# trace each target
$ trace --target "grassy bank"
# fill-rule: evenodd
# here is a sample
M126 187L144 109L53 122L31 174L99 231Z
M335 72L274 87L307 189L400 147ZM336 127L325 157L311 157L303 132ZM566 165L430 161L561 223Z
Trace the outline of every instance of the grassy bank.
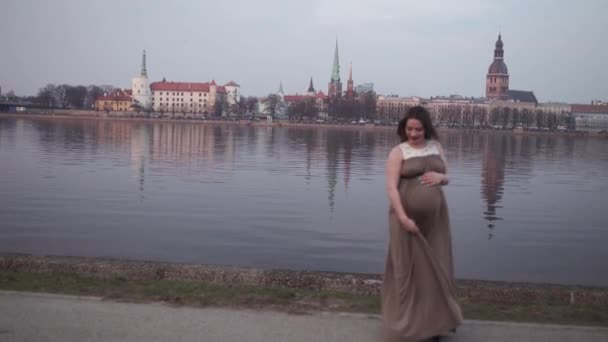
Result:
M0 290L26 291L74 295L101 296L105 299L138 303L143 302L165 302L171 305L200 307L209 306L217 306L256 309L270 309L303 314L313 311L336 311L378 314L380 310L380 299L378 295L358 295L344 292L303 290L274 287L265 287L238 285L220 285L197 281L161 280L130 280L119 277L104 279L68 274L52 274L6 271L0 271ZM470 319L564 324L608 326L608 307L604 305L581 304L569 305L543 305L499 304L480 301L476 302L468 298L460 298L465 318Z

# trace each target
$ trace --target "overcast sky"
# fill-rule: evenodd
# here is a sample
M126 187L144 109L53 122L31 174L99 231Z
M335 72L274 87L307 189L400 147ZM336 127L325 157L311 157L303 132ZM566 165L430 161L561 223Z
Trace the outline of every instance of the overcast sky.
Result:
M46 83L89 84L109 84L130 88L131 78L139 74L142 49L147 50L150 81L162 80L205 82L214 79L221 84L233 80L240 84L243 95L261 96L275 91L282 79L286 93L305 92L312 75L316 89L326 92L331 71L336 35L339 40L341 76L345 88L349 62L353 63L354 83L374 82L377 93L425 96L459 94L467 96L484 96L485 76L491 62L498 31L502 31L511 89L534 90L540 101L561 101L586 103L594 99L608 100L608 0L553 1L435 0L334 0L188 0L162 1L140 0L2 0L0 4L1 20L0 84L3 92L13 89L19 95L35 94Z

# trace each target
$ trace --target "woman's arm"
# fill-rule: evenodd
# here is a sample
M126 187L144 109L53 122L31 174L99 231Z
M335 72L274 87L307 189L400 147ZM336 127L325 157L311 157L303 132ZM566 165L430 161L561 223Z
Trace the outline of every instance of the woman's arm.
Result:
M448 166L446 156L445 158L445 153L441 144L437 141L435 142L441 158L443 160L445 167L444 176L442 182L441 180L441 185L445 185L449 184L449 179L447 175L447 170Z
M418 228L413 220L410 219L405 212L400 196L398 187L400 181L403 156L402 152L399 146L396 146L390 153L387 162L387 192L390 204L396 215L401 225L407 230L411 232L417 232Z

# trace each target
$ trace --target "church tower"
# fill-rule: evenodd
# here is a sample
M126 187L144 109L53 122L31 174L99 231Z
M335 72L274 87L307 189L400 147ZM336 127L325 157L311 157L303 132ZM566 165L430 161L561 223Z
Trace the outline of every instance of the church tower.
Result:
M146 53L144 49L142 57L141 71L138 77L133 78L132 83L133 105L137 105L144 109L151 109L151 92L148 78L147 74L146 61Z
M347 88L346 97L350 100L354 99L355 94L354 91L354 83L352 77L352 63L351 61L349 72L349 78L347 82Z
M342 92L342 85L340 81L339 61L338 48L338 41L336 38L336 44L335 48L334 59L331 78L328 87L328 94L329 98L337 98L341 96Z
M308 90L307 91L307 95L312 96L314 96L316 93L313 85L313 81L312 77L311 77Z
M503 43L501 38L501 34L499 34L498 39L495 44L494 59L491 65L490 65L486 79L486 98L493 100L505 100L508 98L509 90L509 76L507 67L504 61L504 56Z

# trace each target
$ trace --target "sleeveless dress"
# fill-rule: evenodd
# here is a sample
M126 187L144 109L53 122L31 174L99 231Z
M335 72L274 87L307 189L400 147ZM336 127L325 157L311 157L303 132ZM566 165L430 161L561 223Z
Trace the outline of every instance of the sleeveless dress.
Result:
M438 143L429 139L423 148L413 148L406 142L399 145L403 155L399 191L402 204L407 215L416 222L422 234L410 234L401 226L393 209L389 210L389 244L382 290L382 310L385 341L390 342L420 341L431 337L448 333L462 322L461 310L456 300L450 228L447 205L441 186L429 187L420 183L418 177L429 171L444 173L446 168L439 152Z

